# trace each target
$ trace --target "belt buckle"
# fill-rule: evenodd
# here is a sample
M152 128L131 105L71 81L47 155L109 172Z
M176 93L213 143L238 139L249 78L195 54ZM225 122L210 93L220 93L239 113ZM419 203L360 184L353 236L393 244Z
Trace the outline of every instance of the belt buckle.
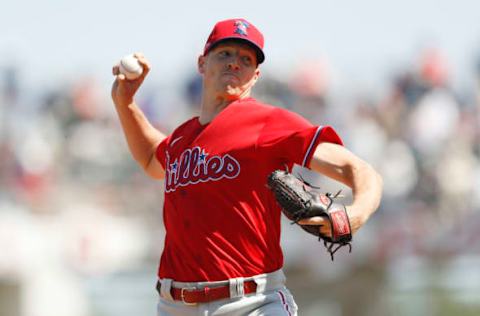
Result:
M185 301L185 296L184 292L189 290L196 290L196 288L194 287L189 287L185 288L181 288L181 296L182 302L186 305L195 305L198 303L194 302L192 303Z

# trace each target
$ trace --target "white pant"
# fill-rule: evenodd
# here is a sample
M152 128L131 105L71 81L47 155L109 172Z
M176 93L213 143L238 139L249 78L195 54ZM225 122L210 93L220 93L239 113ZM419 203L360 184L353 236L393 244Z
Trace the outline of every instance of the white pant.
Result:
M291 294L285 286L285 277L282 270L278 270L274 272L255 276L247 278L237 278L224 281L212 282L176 282L169 279L161 279L161 294L158 305L158 316L177 316L202 315L200 316L221 315L238 316L242 315L261 316L275 316L279 315L292 316L297 315L297 306ZM174 301L171 296L170 291L171 287L180 288L193 288L202 289L206 287L224 286L230 284L230 298L192 305L187 305L180 301ZM254 280L257 285L257 292L245 295L241 292L243 288L243 282Z

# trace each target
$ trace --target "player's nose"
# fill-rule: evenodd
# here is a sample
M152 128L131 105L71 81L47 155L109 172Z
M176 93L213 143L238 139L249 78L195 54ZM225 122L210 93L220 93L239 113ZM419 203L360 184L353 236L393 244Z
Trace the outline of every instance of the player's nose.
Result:
M240 66L240 63L237 56L233 56L228 62L227 64L227 68L230 70L238 70Z
M239 68L239 66L237 62L229 62L227 66L229 70L238 70Z

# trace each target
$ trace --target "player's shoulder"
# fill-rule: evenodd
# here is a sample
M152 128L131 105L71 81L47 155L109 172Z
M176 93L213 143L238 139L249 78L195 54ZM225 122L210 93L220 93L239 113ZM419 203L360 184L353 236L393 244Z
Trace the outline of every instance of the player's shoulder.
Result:
M247 116L254 117L258 119L263 119L267 125L277 125L279 124L283 126L287 125L312 126L308 119L293 111L283 107L274 105L259 101L253 98L248 98L241 101L239 104L238 108L243 108L243 112L248 112Z
M181 130L189 127L195 125L198 121L198 116L195 116L185 121L176 127L175 131L177 130Z
M250 106L259 107L257 108L268 110L276 108L275 106L261 101L256 99L257 98L249 97L238 101L238 104L240 104L243 106Z
M181 134L188 133L189 130L194 129L197 124L198 126L198 115L187 120L176 127L170 135L171 137L175 137L177 135Z
M238 108L242 108L245 111L256 114L257 115L267 116L274 115L276 112L281 111L289 111L287 110L277 106L260 101L252 97L249 97L238 102Z

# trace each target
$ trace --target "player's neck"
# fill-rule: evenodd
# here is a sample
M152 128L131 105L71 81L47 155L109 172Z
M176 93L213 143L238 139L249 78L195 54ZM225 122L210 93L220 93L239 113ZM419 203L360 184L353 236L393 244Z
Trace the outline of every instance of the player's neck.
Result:
M203 125L209 123L224 109L231 103L235 100L220 99L222 100L215 100L211 102L202 102L201 110L199 118L199 122Z
M238 100L246 98L250 96L250 93L246 93L238 97L230 97L220 96L209 98L204 95L202 101L201 110L199 118L199 122L203 125L211 122L218 114L232 103Z

